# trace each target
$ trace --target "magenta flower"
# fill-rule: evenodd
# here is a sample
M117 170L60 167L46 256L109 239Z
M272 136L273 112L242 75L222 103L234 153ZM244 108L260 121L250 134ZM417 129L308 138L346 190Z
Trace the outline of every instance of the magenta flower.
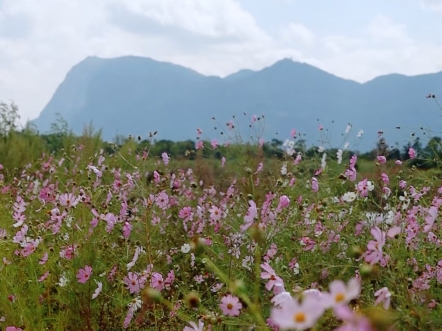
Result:
M410 159L412 159L416 158L416 152L411 146L408 151L408 156L409 154Z
M242 307L242 304L240 303L238 298L229 294L230 295L224 296L221 300L220 308L225 316L238 316Z
M84 268L79 270L76 276L78 280L79 283L86 283L89 279L92 273L92 267L91 267L87 265Z

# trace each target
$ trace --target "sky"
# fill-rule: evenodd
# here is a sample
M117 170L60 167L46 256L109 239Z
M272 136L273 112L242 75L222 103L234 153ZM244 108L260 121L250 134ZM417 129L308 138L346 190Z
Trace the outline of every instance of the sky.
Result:
M308 63L341 77L362 82L390 73L413 75L442 71L442 0L37 0L0 0L0 100L8 103L12 101L18 105L22 122L36 118L46 105L70 69L88 56L108 58L129 55L144 56L185 66L207 75L225 76L242 69L261 69L283 58Z

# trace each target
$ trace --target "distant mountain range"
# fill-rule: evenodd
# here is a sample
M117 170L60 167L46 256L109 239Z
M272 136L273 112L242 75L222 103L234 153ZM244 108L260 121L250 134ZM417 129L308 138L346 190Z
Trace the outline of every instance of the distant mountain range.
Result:
M59 113L69 124L75 133L81 133L85 125L92 122L96 129L102 128L104 139L111 140L117 135L148 137L148 132L159 131L158 139L180 140L195 139L197 127L203 130L202 138L222 140L227 134L226 122L236 114L237 126L245 140L249 135L256 136L256 131L250 131L244 112L250 119L252 115L265 116L260 122L266 140L274 138L284 140L290 137L290 131L293 127L299 132L307 134L304 138L311 144L319 145L318 139L330 140L334 148L348 140L356 149L366 150L375 146L378 131L384 131L388 144L409 139L411 132L422 133L420 127L431 127L437 130L441 125L440 111L433 101L425 98L430 92L442 96L442 72L415 76L392 74L379 77L362 84L351 80L343 79L307 64L285 59L259 71L243 70L224 78L203 75L182 66L140 57L128 56L111 59L89 57L72 68L40 115L33 122L42 133L49 132ZM348 123L353 124L349 139L342 137ZM360 129L364 130L364 137L358 142L356 135ZM318 124L323 124L325 130L319 131Z

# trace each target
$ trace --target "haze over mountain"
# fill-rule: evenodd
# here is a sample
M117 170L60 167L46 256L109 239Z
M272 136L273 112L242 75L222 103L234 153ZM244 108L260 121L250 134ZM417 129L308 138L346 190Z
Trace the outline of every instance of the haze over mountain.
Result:
M352 123L353 129L348 140L351 148L358 141L357 149L364 150L374 147L378 130L383 130L388 143L408 140L412 131L418 132L421 126L436 129L440 126L440 113L433 101L424 98L429 92L442 96L442 72L409 77L395 74L378 77L363 84L335 76L310 65L285 59L259 71L243 70L224 78L203 75L185 67L141 57L128 56L108 60L90 56L72 68L51 99L34 123L42 133L49 132L59 113L69 124L75 133L81 133L85 125L91 122L96 129L102 128L104 138L110 140L117 135L140 135L145 139L150 131L159 131L158 139L182 140L195 138L198 126L206 133L202 138L222 140L219 131L227 131L225 124L235 114L246 139L249 134L248 123L243 115L265 115L264 138L287 139L292 128L306 134L307 142L317 145L320 136L331 136L332 147L338 147L343 140L342 134L348 123ZM361 128L365 135L359 143L356 134ZM322 124L329 131L318 132L318 124ZM216 124L211 121L212 116L216 118ZM214 125L218 127L217 131L213 130ZM396 131L395 126L402 126Z

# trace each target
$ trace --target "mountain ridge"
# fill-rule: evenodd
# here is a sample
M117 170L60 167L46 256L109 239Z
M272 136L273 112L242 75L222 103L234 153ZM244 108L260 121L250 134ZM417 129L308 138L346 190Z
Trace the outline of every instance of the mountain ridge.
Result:
M339 77L309 64L283 59L260 70L244 69L225 77L207 76L196 71L176 64L137 56L125 56L116 58L104 59L96 57L88 57L71 68L38 118L33 121L41 132L48 132L58 113L69 122L75 133L81 133L85 124L92 122L97 129L102 128L104 137L109 140L117 134L139 134L143 136L150 131L159 131L166 140L194 139L196 127L211 127L210 118L215 117L227 122L233 114L266 115L266 138L274 138L277 131L284 139L293 126L310 135L317 125L317 118L324 124L330 124L333 120L343 127L349 122L372 134L371 146L375 143L376 136L372 133L380 130L379 126L395 127L399 119L409 124L417 124L426 115L432 124L431 111L438 112L425 98L429 92L442 94L442 72L412 76L397 74L383 75L363 83ZM318 144L314 139L307 138L311 143Z

